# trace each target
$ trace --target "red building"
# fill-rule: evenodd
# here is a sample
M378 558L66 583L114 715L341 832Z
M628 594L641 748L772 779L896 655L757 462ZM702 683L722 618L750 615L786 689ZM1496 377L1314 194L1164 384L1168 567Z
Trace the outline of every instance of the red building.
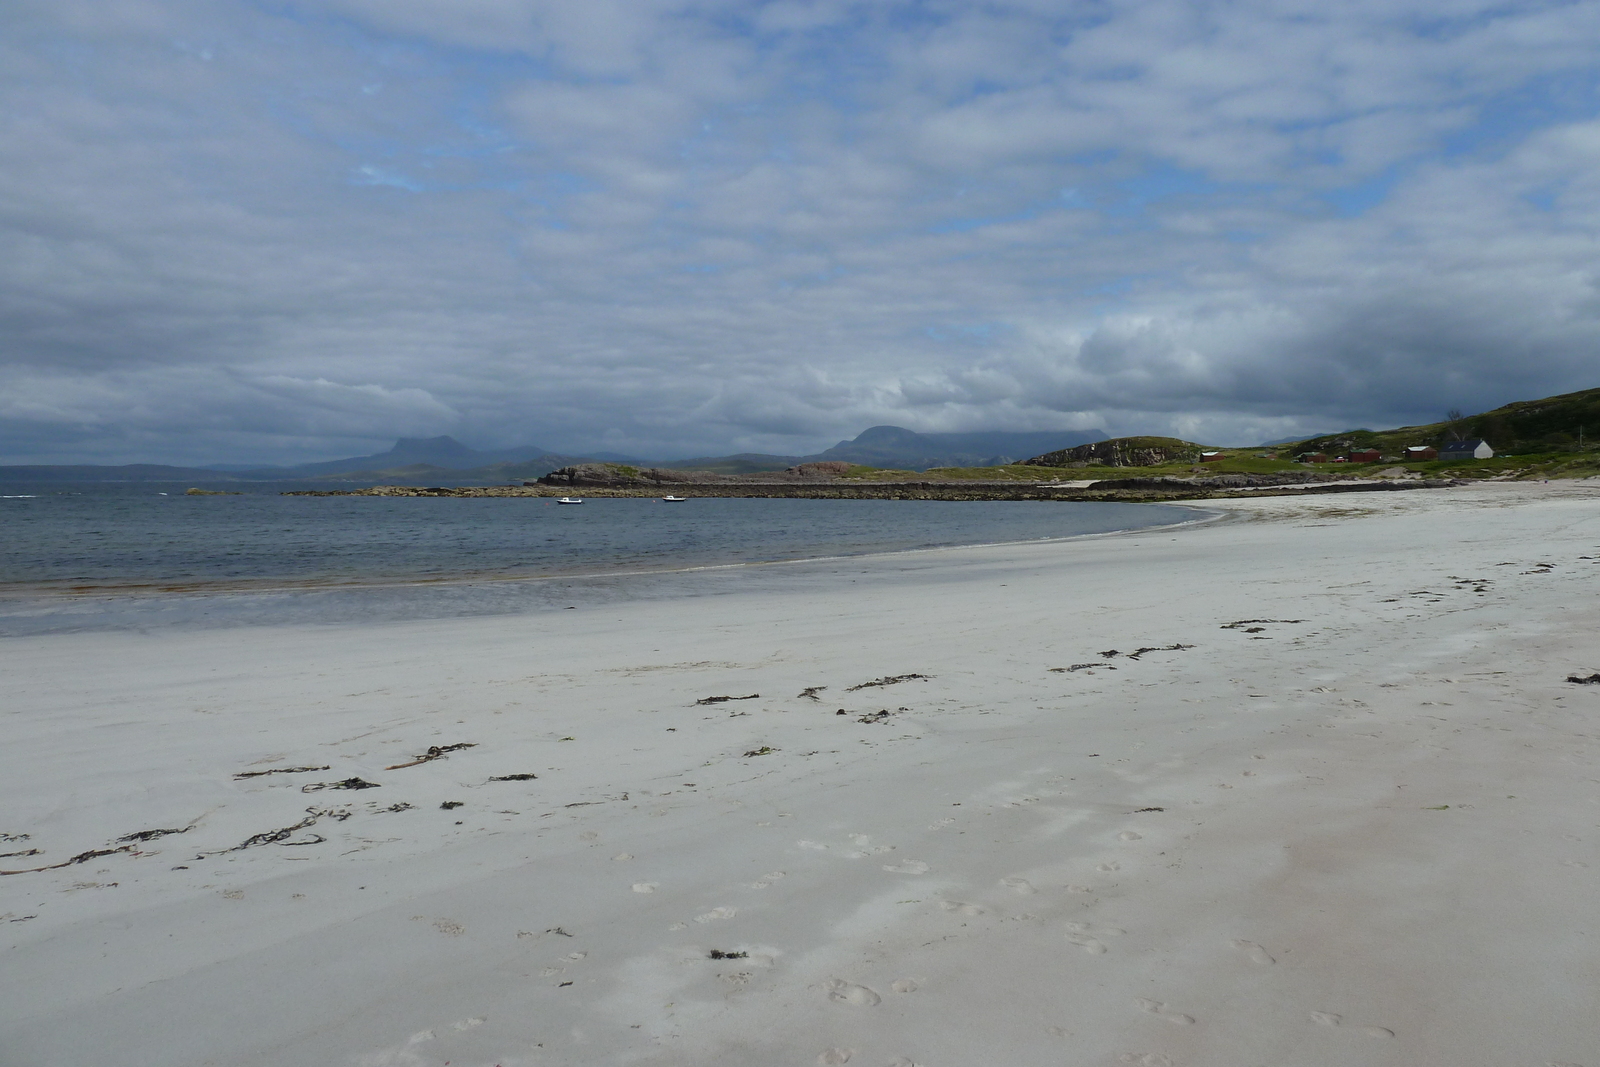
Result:
M1348 458L1349 462L1356 463L1376 463L1381 461L1381 455L1378 449L1367 449L1365 450L1353 451L1349 453Z

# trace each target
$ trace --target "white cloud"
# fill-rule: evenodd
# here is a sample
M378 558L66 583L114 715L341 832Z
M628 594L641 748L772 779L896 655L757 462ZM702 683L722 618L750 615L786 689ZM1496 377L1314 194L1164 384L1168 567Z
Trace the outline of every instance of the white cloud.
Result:
M403 434L452 433L474 443L686 453L811 450L881 421L939 430L1099 425L1113 432L1180 431L1220 442L1422 417L1594 384L1600 220L1596 86L1600 2L1207 3L1125 0L1069 9L1053 3L641 0L346 0L286 9L167 0L22 3L0 61L0 460L190 454L193 462L348 454Z

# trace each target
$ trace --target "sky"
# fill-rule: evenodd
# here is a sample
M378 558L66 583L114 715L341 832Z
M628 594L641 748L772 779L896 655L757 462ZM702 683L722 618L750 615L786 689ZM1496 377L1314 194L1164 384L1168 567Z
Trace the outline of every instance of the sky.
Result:
M675 457L741 452L809 454L878 423L935 431L1087 429L1241 445L1339 429L1422 423L1600 383L1600 3L1445 0L906 0L8 0L0 36L0 463L291 463L380 451L399 438L448 434L470 445Z

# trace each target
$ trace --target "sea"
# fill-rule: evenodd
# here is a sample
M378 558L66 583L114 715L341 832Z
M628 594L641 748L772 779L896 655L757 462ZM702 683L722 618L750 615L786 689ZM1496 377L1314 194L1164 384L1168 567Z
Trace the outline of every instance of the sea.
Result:
M599 601L677 595L752 581L773 565L834 561L936 548L1062 539L1196 521L1193 509L1156 505L1035 501L925 501L692 498L681 503L649 498L591 499L573 507L545 498L312 497L283 495L296 483L219 484L239 495L189 496L186 485L155 483L0 483L0 636L66 631L430 618L543 610Z

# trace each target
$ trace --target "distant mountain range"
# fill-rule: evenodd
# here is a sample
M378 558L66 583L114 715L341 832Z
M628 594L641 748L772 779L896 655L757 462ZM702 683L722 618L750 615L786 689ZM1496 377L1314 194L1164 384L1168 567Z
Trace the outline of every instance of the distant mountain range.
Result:
M34 465L0 466L0 481L78 481L326 481L405 484L491 484L537 478L561 467L596 461L733 473L779 470L807 461L840 460L869 466L916 470L949 466L993 466L1068 447L1103 440L1107 436L1099 430L1016 433L923 434L895 426L876 426L819 454L808 456L749 454L670 461L649 460L607 452L578 456L555 453L532 445L489 451L474 450L450 437L400 438L388 452L292 466L249 468L232 465L189 467L150 464L110 465Z

